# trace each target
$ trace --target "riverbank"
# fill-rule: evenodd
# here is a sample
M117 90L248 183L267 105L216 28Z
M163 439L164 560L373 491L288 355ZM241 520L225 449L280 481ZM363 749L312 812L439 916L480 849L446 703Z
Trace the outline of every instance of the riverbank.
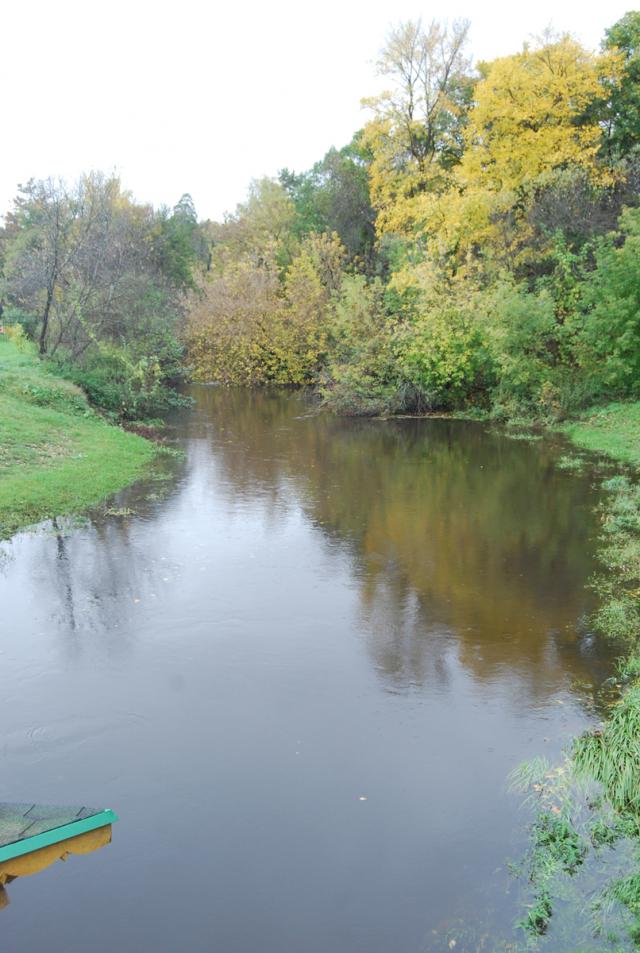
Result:
M634 402L615 402L590 408L569 420L559 423L550 423L537 418L497 419L515 432L533 433L541 435L550 430L565 435L577 448L607 456L619 463L640 469L640 401ZM398 414L373 419L454 419L490 422L496 420L488 410L471 412L435 413L418 415Z
M21 528L55 516L81 512L137 479L157 452L151 442L107 423L90 408L82 391L77 387L50 374L30 343L22 340L14 341L3 335L0 339L0 538L6 538Z
M574 739L562 764L551 765L542 758L524 765L514 775L515 787L527 792L536 806L529 851L521 869L531 890L524 918L519 924L528 935L527 948L546 935L557 913L562 921L568 909L588 911L594 938L604 938L618 950L640 949L640 868L637 861L640 844L640 597L640 488L635 480L640 462L640 401L596 407L558 428L579 448L604 455L632 470L606 479L601 486L606 493L598 511L602 527L598 552L600 570L590 584L598 596L598 606L590 621L594 632L624 649L624 657L619 659L616 674L602 687L606 690L597 703L602 720L590 731Z
M590 409L576 419L562 425L559 429L569 437L577 446L590 451L604 454L622 463L636 467L640 467L640 401L627 403L613 403L600 407Z

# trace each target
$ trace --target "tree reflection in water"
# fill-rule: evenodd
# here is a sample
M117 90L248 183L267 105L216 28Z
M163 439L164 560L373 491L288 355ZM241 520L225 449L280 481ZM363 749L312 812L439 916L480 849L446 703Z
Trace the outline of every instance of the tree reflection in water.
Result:
M191 420L190 433L214 448L217 470L210 473L219 493L221 482L231 501L259 497L265 509L298 505L329 542L349 551L361 601L362 618L377 669L396 687L446 678L446 656L454 644L459 661L480 680L499 676L506 666L529 681L529 690L546 692L566 676L585 681L598 680L600 672L599 648L585 624L593 599L585 586L594 569L593 554L598 527L594 509L598 499L589 474L570 474L555 467L560 449L552 440L530 443L513 440L483 424L442 419L373 421L314 416L301 397L293 414L291 396L210 388L199 391L199 414Z

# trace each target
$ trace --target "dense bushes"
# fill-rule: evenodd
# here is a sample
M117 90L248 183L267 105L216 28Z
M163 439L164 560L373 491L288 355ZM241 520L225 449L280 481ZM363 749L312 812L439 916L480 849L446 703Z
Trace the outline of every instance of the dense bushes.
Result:
M365 406L367 386L380 409L408 410L451 409L477 404L491 407L494 413L509 417L521 415L563 418L599 399L640 397L640 209L626 209L621 217L619 230L585 245L579 254L570 252L561 240L547 255L547 272L528 284L503 271L485 289L464 278L413 292L411 303L403 308L396 296L392 314L378 309L376 321L357 320L351 335L359 341L339 364L339 400L324 386L328 401L339 409L350 405L346 390L353 386L356 402ZM343 323L349 326L349 308L358 315L367 297L364 284L360 285L360 301L347 292L339 301ZM336 376L335 365L329 365L330 376Z
M330 360L325 371L322 390L327 405L340 412L363 413L419 412L456 409L470 402L483 402L493 374L493 366L481 322L476 321L472 308L461 295L433 296L427 301L420 294L406 295L403 307L402 296L386 294L380 281L368 283L360 276L346 278L339 294L334 298L328 319Z
M596 267L586 280L582 292L579 316L579 355L581 364L591 377L601 393L635 397L640 396L640 209L628 209L622 214L619 232L601 241L596 248Z
M251 257L218 261L213 276L202 282L200 289L193 295L186 333L189 356L196 380L214 380L227 384L250 384L304 385L315 382L325 356L327 336L326 318L331 297L340 281L344 250L336 235L312 235L303 242L280 275L277 249L270 248L271 257L256 264Z
M172 408L189 403L166 383L166 374L158 358L142 356L136 359L123 348L103 345L99 351L94 351L80 363L66 360L62 357L51 359L50 364L55 373L81 387L91 403L116 419L135 420L160 416Z
M527 415L562 418L601 397L637 397L640 389L640 209L626 209L616 232L589 240L574 252L559 233L548 243L542 273L526 282L499 268L488 282L476 272L449 277L424 263L402 264L390 283L341 269L346 256L336 236L308 236L286 267L243 259L222 262L215 276L204 281L192 300L186 339L196 378L232 384L318 385L327 405L339 412L363 414L457 409L477 404L504 416Z

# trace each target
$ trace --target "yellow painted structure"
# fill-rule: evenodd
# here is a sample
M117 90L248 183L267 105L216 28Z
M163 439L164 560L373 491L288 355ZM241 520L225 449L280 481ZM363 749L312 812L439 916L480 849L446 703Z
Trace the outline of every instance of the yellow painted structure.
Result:
M100 848L111 842L112 834L112 828L110 823L102 827L77 835L28 853L0 862L0 887L18 877L28 876L41 871L59 860L65 860L71 854L87 854Z

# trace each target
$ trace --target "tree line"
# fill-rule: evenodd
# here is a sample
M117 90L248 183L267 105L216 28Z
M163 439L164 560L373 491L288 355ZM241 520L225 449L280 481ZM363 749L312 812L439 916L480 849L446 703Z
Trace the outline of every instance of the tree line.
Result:
M51 180L22 186L0 233L0 294L5 322L19 323L59 372L81 384L94 402L120 417L152 416L179 400L170 385L185 375L226 384L314 386L328 406L342 413L369 414L477 408L500 415L565 415L597 400L640 397L640 13L631 11L606 31L599 53L590 52L571 36L547 34L513 54L472 67L468 49L469 23L404 22L390 32L377 62L387 90L363 101L369 118L346 147L331 150L310 169L252 182L246 200L220 222L200 222L188 194L171 210L137 203L116 178L91 173L72 186Z
M640 14L632 11L607 30L599 53L590 53L571 36L548 34L514 54L472 67L468 54L468 23L404 22L391 31L377 63L387 91L363 101L370 118L346 148L332 150L306 173L282 170L277 178L254 181L245 202L222 222L208 225L212 258L188 308L185 339L196 378L236 384L311 384L318 388L327 404L341 412L363 414L477 407L501 414L564 415L600 398L639 396L640 388L640 154Z
M198 264L206 258L207 249L190 196L185 195L172 210L136 203L116 177L90 173L71 186L59 180L32 181L21 187L0 233L1 295L4 323L19 324L26 335L36 340L39 352L59 373L81 385L95 404L120 419L153 415L180 401L169 383L182 377L184 350L180 337L189 290L194 289Z

